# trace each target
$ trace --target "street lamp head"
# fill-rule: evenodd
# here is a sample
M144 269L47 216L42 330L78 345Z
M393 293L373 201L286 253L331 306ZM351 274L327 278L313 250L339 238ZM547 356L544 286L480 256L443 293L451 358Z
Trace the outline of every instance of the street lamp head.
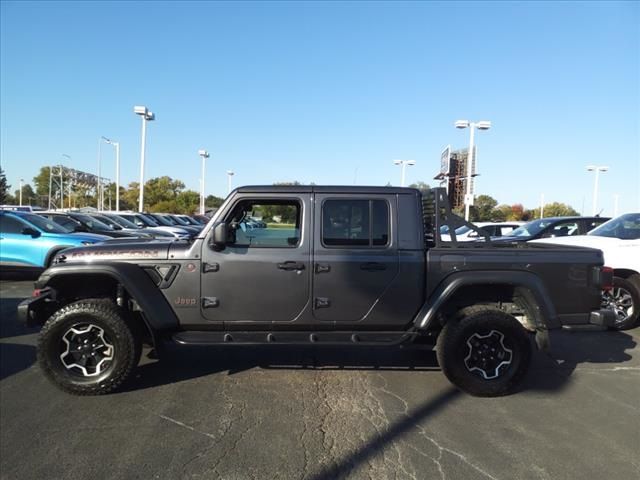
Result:
M102 136L101 135L101 139L106 142L104 143L111 144L111 140L109 138Z
M476 126L479 130L487 130L491 128L491 122L489 121L481 121L477 123Z
M148 112L148 111L147 107L143 106L134 106L134 113L140 115L147 116Z
M402 164L402 160L395 160L393 161L394 165L398 165Z
M455 122L455 127L459 129L469 128L470 122L467 120L459 120Z
M232 176L234 175L234 172L230 170L227 170L227 175Z
M416 161L414 160L409 160L405 162L407 163L405 164L412 166L416 164Z
M604 172L608 171L609 167L607 166L603 166L599 167L599 170L602 172Z
M593 165L590 165L586 166L587 171L594 171L597 167Z
M145 119L148 121L154 121L155 119L155 114L152 112L150 111L149 110L145 116Z
M209 154L206 150L202 149L201 149L199 150L198 151L198 155L204 158L209 158L210 155Z

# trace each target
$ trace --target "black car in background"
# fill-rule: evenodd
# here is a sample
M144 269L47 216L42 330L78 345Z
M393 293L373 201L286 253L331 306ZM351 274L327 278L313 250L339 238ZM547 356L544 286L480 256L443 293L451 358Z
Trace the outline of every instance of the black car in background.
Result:
M150 237L144 234L137 234L115 229L96 218L86 213L66 212L41 212L40 215L74 232L86 232L104 235L114 238L131 238Z
M522 225L511 232L508 236L496 237L492 237L493 243L502 242L524 242L536 239L580 235L584 235L601 224L609 220L609 217L598 217L569 216L565 217L551 217L534 220Z

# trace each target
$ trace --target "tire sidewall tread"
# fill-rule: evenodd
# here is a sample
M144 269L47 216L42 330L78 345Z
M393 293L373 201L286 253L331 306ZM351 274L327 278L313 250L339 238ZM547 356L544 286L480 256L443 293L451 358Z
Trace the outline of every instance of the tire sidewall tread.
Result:
M62 390L77 395L100 395L109 393L117 389L128 377L139 361L141 352L141 342L127 323L125 312L108 299L95 298L80 300L69 304L56 311L47 321L42 328L38 337L37 348L37 360L46 377ZM63 368L53 362L60 361L56 357L61 336L70 326L80 318L89 320L89 316L91 321L107 331L116 350L112 371L105 378L98 381L80 381L65 373Z
M462 390L474 396L491 397L507 395L515 392L524 378L530 366L532 354L532 349L530 335L517 319L496 307L484 305L476 305L459 310L456 316L448 321L444 326L439 336L436 349L437 359L444 374L452 383ZM515 365L502 377L490 380L483 379L468 370L464 364L464 356L460 355L466 345L466 341L473 332L496 329L505 335L513 350Z

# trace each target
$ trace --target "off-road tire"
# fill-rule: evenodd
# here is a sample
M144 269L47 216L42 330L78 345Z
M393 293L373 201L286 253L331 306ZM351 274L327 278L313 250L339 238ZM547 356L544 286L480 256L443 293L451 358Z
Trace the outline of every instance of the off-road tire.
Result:
M638 320L640 317L640 275L635 274L625 279L620 277L614 276L613 282L614 286L614 290L622 288L630 293L633 305L633 313L623 320L617 322L610 328L614 330L627 330L633 328L638 324Z
M110 300L97 298L80 300L62 307L49 318L41 330L37 344L37 356L38 362L46 377L62 390L75 395L100 395L109 393L117 389L127 378L139 362L141 354L141 339L127 323L125 313ZM83 377L72 373L63 363L60 357L64 334L73 326L88 323L100 327L113 346L113 358L103 373L94 377Z
M487 397L503 396L515 392L525 376L531 362L532 351L530 335L514 317L494 307L483 305L476 305L460 310L455 317L447 321L439 335L436 350L438 361L445 376L458 388L474 396ZM477 371L470 371L467 361L470 357L472 348L469 343L473 339L495 334L490 332L498 332L497 338L502 335L501 343L510 350L510 364L495 369L497 378L486 379Z

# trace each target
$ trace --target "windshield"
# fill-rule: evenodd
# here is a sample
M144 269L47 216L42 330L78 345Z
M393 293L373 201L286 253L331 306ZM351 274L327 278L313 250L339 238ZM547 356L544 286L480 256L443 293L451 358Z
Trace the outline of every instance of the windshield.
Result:
M539 219L527 223L519 227L508 234L508 236L521 237L530 237L535 235L541 231L545 228L553 223L553 221L545 219Z
M100 215L100 216L97 215L93 217L96 218L102 222L106 224L116 230L121 230L122 228L120 225L110 218L105 216Z
M56 233L63 234L72 233L72 230L66 228L48 219L35 214L25 214L20 217L27 221L35 226L39 229L45 232L52 233Z
M588 235L597 236L616 238L626 240L635 240L640 239L640 213L629 213L610 220L604 223L588 233Z
M200 223L198 222L194 219L188 216L181 216L177 218L179 218L183 220L188 224L194 226L200 226Z
M125 228L138 229L143 228L139 226L133 222L121 216L117 215L109 215L108 218L109 218L116 223L121 226Z
M152 218L158 222L160 224L166 226L175 226L175 223L174 223L170 221L165 217L161 215L157 214L152 214Z
M178 224L184 226L188 226L191 224L184 219L184 218L176 216L171 216L167 215L170 219L174 221Z
M467 226L463 226L458 228L455 230L456 235L461 235L466 233L470 231L471 229L471 228Z
M73 214L71 217L78 220L85 224L89 229L94 230L113 230L110 226L99 220L98 219L85 214Z

